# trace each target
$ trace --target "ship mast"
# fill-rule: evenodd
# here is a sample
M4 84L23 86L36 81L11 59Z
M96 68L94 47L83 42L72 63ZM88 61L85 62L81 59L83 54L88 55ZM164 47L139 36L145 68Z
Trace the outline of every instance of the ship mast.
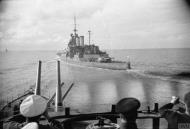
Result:
M74 16L74 33L76 37L77 28L76 30L76 16Z
M91 31L90 30L88 31L89 35L89 44L90 46L90 41Z

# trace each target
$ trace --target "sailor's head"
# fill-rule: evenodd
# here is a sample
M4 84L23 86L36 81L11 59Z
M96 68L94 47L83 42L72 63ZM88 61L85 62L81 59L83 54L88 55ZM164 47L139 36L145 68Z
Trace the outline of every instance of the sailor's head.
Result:
M139 109L140 105L140 101L135 98L124 98L120 100L116 105L116 111L121 114L121 116L128 120L132 120L132 121L136 120L138 112L137 114L137 110Z
M186 105L187 113L190 114L190 92L186 93L184 97L184 101Z
M28 118L35 121L35 119L40 118L41 115L45 112L47 107L47 103L46 99L45 99L42 97L38 95L31 95L29 96L23 100L20 106L20 113L27 118Z

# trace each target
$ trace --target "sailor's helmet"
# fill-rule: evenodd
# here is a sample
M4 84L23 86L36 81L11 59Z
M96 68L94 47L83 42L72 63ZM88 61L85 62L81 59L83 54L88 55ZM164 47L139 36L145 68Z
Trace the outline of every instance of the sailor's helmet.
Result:
M119 113L128 113L133 111L137 111L140 106L140 101L138 99L134 98L124 98L120 100L116 105L116 111Z
M38 116L44 113L47 107L47 103L46 99L45 99L42 97L38 95L31 95L29 96L23 100L20 106L20 112L23 116L28 117L33 117Z

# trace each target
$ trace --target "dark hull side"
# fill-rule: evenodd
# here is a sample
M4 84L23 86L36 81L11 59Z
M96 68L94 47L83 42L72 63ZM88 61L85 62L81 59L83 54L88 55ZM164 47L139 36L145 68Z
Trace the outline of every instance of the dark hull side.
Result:
M60 56L59 55L59 59L62 61L71 65L75 65L88 67L92 67L105 69L118 70L125 70L130 69L129 64L127 62L117 61L112 61L108 63L100 62L93 62L81 61L68 58L67 58Z

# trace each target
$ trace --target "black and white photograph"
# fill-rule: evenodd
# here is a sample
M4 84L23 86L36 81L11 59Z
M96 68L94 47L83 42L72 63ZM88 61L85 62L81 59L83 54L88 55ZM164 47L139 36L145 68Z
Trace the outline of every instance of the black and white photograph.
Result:
M0 0L0 129L190 129L190 0Z

